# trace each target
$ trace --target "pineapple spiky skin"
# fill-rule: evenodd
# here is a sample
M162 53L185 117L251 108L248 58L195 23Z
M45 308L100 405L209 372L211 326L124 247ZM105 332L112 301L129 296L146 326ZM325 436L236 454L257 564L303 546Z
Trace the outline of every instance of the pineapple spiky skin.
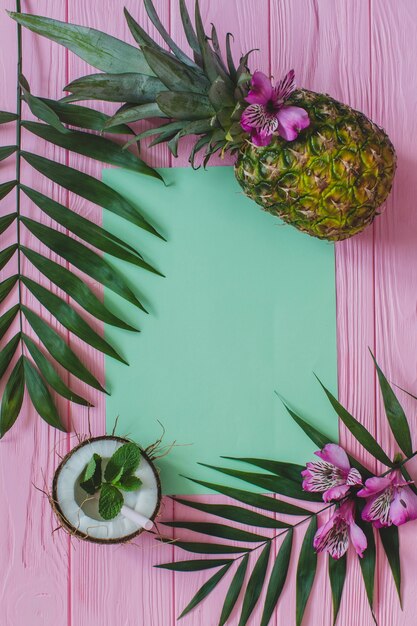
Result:
M325 95L299 89L288 102L307 109L310 117L311 125L290 143L277 135L268 146L258 147L247 141L240 149L235 167L235 175L245 194L267 211L302 231L319 238L334 241L346 239L364 230L376 218L378 208L386 199L390 191L396 167L396 156L393 146L385 132L361 113Z

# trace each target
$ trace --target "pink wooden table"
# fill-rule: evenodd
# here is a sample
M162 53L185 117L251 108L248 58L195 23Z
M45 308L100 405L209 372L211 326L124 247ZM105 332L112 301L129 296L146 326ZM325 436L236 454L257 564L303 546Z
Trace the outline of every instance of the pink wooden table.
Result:
M417 181L416 171L417 109L417 0L204 0L200 0L205 25L215 22L223 36L227 28L234 31L236 53L258 47L251 64L278 76L293 66L301 86L327 92L368 114L387 129L398 151L399 165L395 186L383 216L361 236L337 246L336 259L338 327L339 397L388 448L393 445L383 421L373 368L366 347L371 347L390 378L403 387L417 390ZM6 626L174 626L176 617L206 576L175 574L152 569L153 564L175 559L172 547L159 547L146 538L139 545L111 548L70 541L64 533L51 534L56 524L48 503L31 485L49 483L59 457L69 449L74 440L42 424L27 402L17 426L0 443L0 593L0 625ZM414 626L417 589L416 522L401 529L404 612L400 610L384 554L377 549L376 612L380 626ZM121 13L124 5L142 23L147 22L139 0L22 0L22 10L99 28L122 38L130 39ZM24 72L36 94L58 97L64 84L90 71L83 62L56 45L24 32ZM3 11L14 8L13 0L0 0L0 109L13 110L15 103L15 26ZM373 625L356 562L350 562L339 625ZM305 619L304 626L331 626L331 601L323 566L320 568ZM185 626L216 626L222 587L183 621ZM36 181L37 187L93 219L100 220L98 208L56 189L48 180ZM176 0L156 0L156 6L172 36L183 42ZM290 577L279 608L272 621L273 626L293 626L295 596ZM80 432L87 432L87 410L62 404L67 420ZM94 433L101 434L105 431L104 399L97 395L90 417ZM103 377L103 359L72 337L71 347L88 358L98 377ZM48 146L46 156L62 159L72 166L85 165L82 158ZM165 149L157 148L148 156L153 165L173 165ZM171 518L179 513L166 501L163 515ZM405 399L403 404L411 417L416 407ZM344 431L341 438L354 450L355 444ZM9 166L1 165L1 180L7 180ZM35 140L25 136L24 144L27 149ZM251 624L259 623L259 612L254 612ZM175 164L187 165L186 155ZM236 613L230 624L237 626ZM4 212L11 208L2 202ZM27 182L33 174L25 172ZM70 383L77 390L77 380Z

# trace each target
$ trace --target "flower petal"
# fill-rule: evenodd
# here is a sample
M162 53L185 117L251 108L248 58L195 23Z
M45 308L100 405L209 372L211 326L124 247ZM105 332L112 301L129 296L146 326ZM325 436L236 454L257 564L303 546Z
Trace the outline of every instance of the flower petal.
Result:
M277 114L279 124L278 131L281 136L288 141L296 139L300 131L308 127L310 123L309 115L306 110L300 107L290 106L283 106Z
M273 89L270 79L261 71L255 71L251 79L251 88L245 100L251 104L257 104L266 105L271 98L272 97Z
M265 135L270 135L274 133L278 127L278 121L276 115L267 112L264 106L257 104L252 104L243 111L240 122L243 129L247 132L249 132L253 129L263 133Z
M294 91L296 89L295 80L295 74L294 70L290 70L284 78L278 83L276 85L273 91L273 101L276 106L282 106L282 105Z
M350 486L346 484L341 484L343 485L338 485L331 488L324 492L323 497L323 502L329 502L333 500L340 500L346 495L350 488Z
M271 141L273 136L272 133L268 134L261 131L254 131L251 136L251 140L253 144L259 147L268 146Z
M373 477L366 480L364 488L358 491L357 495L360 497L367 498L374 496L380 493L386 489L391 487L391 478L388 476L384 477Z
M347 478L347 481L346 481L349 486L360 485L362 484L362 478L360 472L355 468L351 468L349 471Z
M331 464L340 469L348 473L350 469L350 465L348 457L344 449L336 444L328 443L330 444L326 444L322 450L315 453L318 456L324 461Z
M391 505L391 511L390 511L392 523L398 526L403 524L409 521L417 519L417 497L408 486L394 490L395 492Z
M392 497L390 488L383 491L368 498L362 512L361 516L364 521L371 522L378 528L392 525L391 514L391 507Z
M350 538L353 545L357 554L358 554L361 559L364 551L367 547L367 540L365 535L361 528L353 521L350 525Z

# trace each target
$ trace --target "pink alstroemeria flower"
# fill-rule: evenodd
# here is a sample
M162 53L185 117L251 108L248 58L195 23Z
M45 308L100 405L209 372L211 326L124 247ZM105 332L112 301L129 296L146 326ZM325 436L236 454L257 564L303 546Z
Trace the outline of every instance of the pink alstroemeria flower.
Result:
M366 480L364 488L356 494L360 497L368 499L362 511L362 517L365 521L372 522L375 527L378 528L389 526L393 524L399 526L409 521L417 519L417 495L413 493L408 484L403 478L399 470L396 470L383 477L373 477Z
M241 117L241 126L246 132L250 133L252 142L258 146L265 146L270 143L274 134L278 134L289 142L297 138L299 132L309 126L310 120L307 111L301 107L291 106L286 106L285 102L296 88L294 70L291 70L274 88L268 76L259 71L254 72L251 79L251 88L245 100L251 104L244 111Z
M303 490L311 492L323 492L323 500L326 502L342 499L348 492L351 486L362 485L362 479L358 470L351 467L347 454L339 445L330 443L325 445L322 450L315 453L321 460L307 463L306 469L301 473L304 479L302 484Z
M354 516L355 509L353 500L347 500L341 504L339 508L334 513L327 523L320 527L316 533L313 542L313 546L316 552L326 551L335 559L340 559L346 552L351 541L358 555L362 558L364 550L367 548L367 540L365 535L361 528L355 523Z

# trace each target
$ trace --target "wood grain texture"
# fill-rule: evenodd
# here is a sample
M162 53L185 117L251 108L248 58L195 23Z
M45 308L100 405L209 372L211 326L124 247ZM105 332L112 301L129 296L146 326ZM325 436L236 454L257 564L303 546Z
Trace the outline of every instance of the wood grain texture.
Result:
M206 31L215 22L222 40L228 30L234 31L236 56L251 48L261 48L251 58L251 68L270 72L277 78L293 66L300 85L328 93L365 112L389 131L400 158L395 188L383 215L364 234L336 246L339 394L341 400L391 452L396 450L385 422L368 347L372 349L391 380L416 392L417 374L416 292L417 280L416 213L414 209L417 186L412 145L417 133L415 113L416 76L414 67L417 6L414 0L272 0L200 0ZM130 546L108 548L78 542L71 547L65 534L50 535L55 523L48 503L30 484L43 485L43 471L49 484L58 459L72 444L70 438L45 427L26 400L23 413L13 431L0 443L0 485L5 503L0 514L3 530L0 541L1 595L0 623L4 626L32 625L37 626L174 626L176 617L208 575L175 575L151 568L153 564L186 558L186 554L167 546L157 546L149 536ZM131 42L122 14L124 4L141 24L148 23L141 3L134 0L42 0L24 0L22 10L98 28ZM64 83L94 70L59 47L24 31L24 71L35 93L59 98ZM389 569L379 547L376 591L376 615L381 626L414 626L417 558L413 549L415 526L411 524L400 530L404 580L404 613L400 611ZM0 80L9 87L0 92L0 109L14 109L15 65L15 27L2 10L15 8L12 0L0 0L2 43L0 54ZM366 601L357 559L350 555L349 571L338 624L371 626L373 622ZM331 626L331 599L322 558L312 598L307 608L304 626ZM61 403L62 412L78 432L86 432L89 418L93 433L105 432L104 398L88 390L96 406L90 412ZM98 223L102 215L96 207L60 190L25 167L24 180ZM210 598L182 621L187 626L216 626L226 586L223 582ZM46 148L26 135L24 146L99 176L100 165L51 147ZM292 565L282 601L270 624L293 624L295 564ZM184 44L176 0L154 0L157 9L173 38ZM174 162L161 146L144 154L153 165L187 165L187 141L182 142L179 159ZM72 337L71 347L86 359L97 376L103 377L103 358ZM166 500L162 519L182 518L186 511ZM340 440L355 454L359 447L343 428ZM6 163L0 165L0 182L13 175L13 167ZM0 128L1 137L13 141L14 127ZM13 196L1 205L2 212L13 210ZM407 413L413 416L414 402L403 397ZM249 624L257 625L261 611L257 608ZM204 496L206 502L226 501L218 496ZM236 626L240 613L235 610L229 623ZM24 241L36 247L37 243L26 232ZM37 303L25 295L27 303L39 311ZM1 241L13 240L13 232L6 232ZM296 533L296 550L301 543L302 532ZM71 377L73 388L86 391ZM27 263L28 276L37 276ZM19 460L19 472L11 472Z

